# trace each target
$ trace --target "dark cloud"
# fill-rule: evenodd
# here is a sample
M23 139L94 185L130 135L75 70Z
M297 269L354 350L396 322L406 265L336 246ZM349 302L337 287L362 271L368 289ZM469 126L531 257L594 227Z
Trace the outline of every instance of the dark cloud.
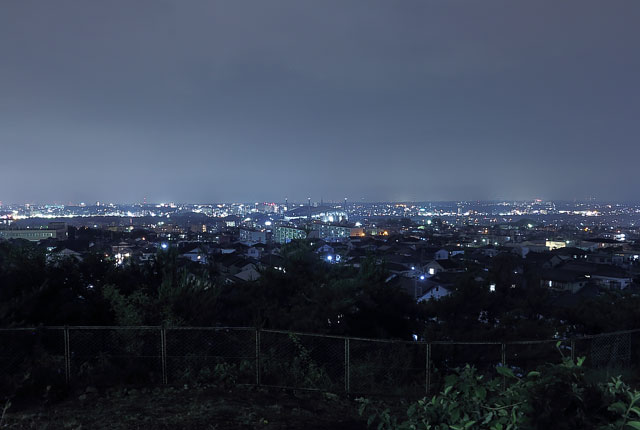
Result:
M454 199L543 197L637 199L640 120L640 49L640 4L636 1L403 1L160 1L8 1L0 5L0 200L7 201L149 200L201 201L305 199L307 195L328 199Z

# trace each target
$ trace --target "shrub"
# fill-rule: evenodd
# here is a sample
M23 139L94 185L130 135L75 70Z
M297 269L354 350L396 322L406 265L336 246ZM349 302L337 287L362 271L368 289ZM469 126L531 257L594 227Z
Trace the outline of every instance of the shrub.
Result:
M443 390L430 398L424 398L411 404L406 411L406 417L397 417L382 403L360 398L360 415L369 414L368 426L376 426L378 430L419 430L442 430L481 429L491 430L542 429L592 429L596 430L631 429L640 429L640 392L633 390L617 377L605 384L596 384L586 379L581 358L576 363L566 358L562 364L544 366L521 377L516 376L512 370L506 367L498 367L497 371L503 377L490 379L478 374L475 368L467 366L446 377Z

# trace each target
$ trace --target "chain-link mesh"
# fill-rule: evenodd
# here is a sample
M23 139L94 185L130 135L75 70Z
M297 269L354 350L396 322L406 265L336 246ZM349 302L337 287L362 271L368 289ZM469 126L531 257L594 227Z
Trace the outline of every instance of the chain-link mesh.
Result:
M65 339L63 330L54 328L41 328L39 329L0 329L0 392L9 395L11 391L17 388L26 389L30 387L44 387L48 385L60 384L65 382Z
M250 384L256 382L256 330L252 329L206 328L180 328L178 329L166 329L166 363L167 379L169 383L195 383Z
M520 376L529 371L546 364L557 364L562 363L564 357L571 358L571 342L562 340L551 340L547 341L513 342L505 345L505 359L506 365L514 370L516 374Z
M108 385L121 383L132 384L154 383L162 382L161 330L154 328L133 328L127 327L115 328L69 328L69 345L70 379L75 382L97 385Z
M441 388L444 376L468 364L489 377L496 377L496 366L505 364L519 376L542 365L560 363L563 359L585 357L584 364L594 379L604 380L616 375L628 376L625 380L637 380L640 351L640 330L589 336L569 340L529 341L502 343L414 342L361 339L248 328L172 328L150 327L51 327L34 329L0 329L0 393L65 383L95 385L181 383L250 384L351 393L396 395L422 395L429 390L433 392Z
M442 386L445 376L451 373L456 369L460 369L468 365L475 367L479 374L493 377L495 374L495 368L502 363L502 345L498 343L446 343L435 342L431 344L431 360L430 390L439 390Z
M355 393L387 394L392 395L417 395L426 393L427 373L427 344L412 342L395 342L368 340L351 340L349 344L350 374L350 390Z
M591 340L590 356L591 358L590 365L599 368L606 367L629 367L631 362L632 348L631 333L623 333L621 334L609 335L593 337Z
M330 391L345 391L345 340L341 338L263 330L260 334L260 347L259 352L260 362L261 384L288 387Z

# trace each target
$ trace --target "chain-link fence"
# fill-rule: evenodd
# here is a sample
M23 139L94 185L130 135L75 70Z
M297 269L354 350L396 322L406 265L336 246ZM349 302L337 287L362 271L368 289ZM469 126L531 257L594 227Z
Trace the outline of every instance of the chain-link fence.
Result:
M28 328L0 330L0 393L10 393L17 389L28 391L35 381L44 386L65 384L69 379L67 340L64 330L53 328L32 329Z
M256 382L257 368L257 331L251 328L168 328L160 330L164 339L162 352L164 359L165 383L199 383L250 384Z
M245 384L359 394L417 396L440 389L444 376L469 363L487 376L496 376L496 365L508 366L518 374L534 369L541 365L561 362L563 358L586 357L585 366L603 378L620 374L635 382L639 380L640 329L564 340L499 342L422 342L379 340L247 328L141 327L44 327L38 328L0 329L0 394L35 385L74 384L104 386L122 384L146 385L207 383L230 385Z

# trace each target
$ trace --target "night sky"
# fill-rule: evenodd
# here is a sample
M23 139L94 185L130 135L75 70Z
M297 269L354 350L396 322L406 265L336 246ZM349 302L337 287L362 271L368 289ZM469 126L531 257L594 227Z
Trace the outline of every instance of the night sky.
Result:
M4 202L154 201L199 202L233 201L334 200L419 200L555 198L640 199L640 0L559 1L421 0L417 1L141 0L5 0L0 3L0 200Z

